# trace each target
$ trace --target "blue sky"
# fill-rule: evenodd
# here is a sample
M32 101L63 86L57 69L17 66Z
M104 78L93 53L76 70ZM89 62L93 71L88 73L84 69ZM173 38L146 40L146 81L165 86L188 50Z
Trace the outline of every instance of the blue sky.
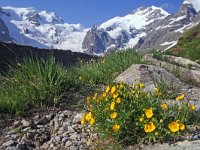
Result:
M141 6L149 6L153 5L157 6L162 7L169 12L172 13L176 12L180 6L183 1L184 0L0 0L0 6L6 6L29 7L33 7L37 9L38 10L42 10L53 11L57 13L65 22L70 23L80 23L87 27L91 26L95 24L98 25L107 20L112 18L112 17L125 15L131 12L135 9Z

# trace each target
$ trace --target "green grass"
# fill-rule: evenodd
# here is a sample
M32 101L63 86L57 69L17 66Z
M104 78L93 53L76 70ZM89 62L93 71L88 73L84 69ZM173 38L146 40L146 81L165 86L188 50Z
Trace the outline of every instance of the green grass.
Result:
M192 28L183 34L183 35L179 40L179 41L175 47L170 50L165 52L164 54L166 54L178 56L190 59L195 61L196 60L200 60L200 24L198 24L198 25Z
M0 81L1 85L0 90L0 111L7 113L14 113L18 114L32 107L35 108L43 106L57 103L61 98L63 93L63 89L65 74L65 69L57 63L53 57L52 57L45 61L44 60L30 59L25 59L22 64L17 63L19 64L11 70L6 76L0 76Z
M123 71L133 64L142 63L142 56L130 49L129 50L113 53L106 56L95 61L85 62L81 62L76 66L71 67L66 69L61 65L56 62L54 58L50 56L49 60L33 59L25 59L22 63L17 65L12 68L8 74L4 75L0 75L0 113L13 114L17 115L22 114L28 110L33 109L37 109L42 107L53 106L59 103L65 93L71 91L72 88L78 91L83 90L91 89L104 84L110 83Z
M95 86L101 84L106 84L110 83L123 71L129 67L133 64L142 63L142 56L137 53L131 49L128 49L130 50L124 51L116 52L99 59L98 61L94 61L88 62L81 64L77 67L71 67L68 71L68 79L71 84L71 86L75 87L80 86L88 86L86 85ZM82 78L81 80L78 78Z

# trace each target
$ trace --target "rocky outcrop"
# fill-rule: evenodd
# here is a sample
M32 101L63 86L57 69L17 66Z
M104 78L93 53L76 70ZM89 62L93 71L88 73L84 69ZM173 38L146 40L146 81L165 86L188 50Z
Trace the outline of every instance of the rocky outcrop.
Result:
M144 58L145 61L149 62L154 65L157 66L167 69L169 72L173 73L180 78L183 82L187 83L191 83L196 85L196 86L200 87L200 71L199 69L193 70L186 68L181 66L181 63L180 65L176 65L178 64L178 59L176 62L177 64L174 64L170 63L160 60L158 60L152 57L152 55L145 55ZM189 63L188 65L192 62L188 62ZM195 62L192 64L196 64ZM187 62L187 61L186 59L185 62ZM193 69L195 69L194 67Z
M152 65L138 64L134 64L116 78L115 82L123 82L128 84L131 86L132 86L139 83L144 83L147 91L153 91L154 89L154 87L158 87L159 84L165 84L168 86L177 88L183 86L183 85L173 74L169 73L166 69L158 67Z
M172 45L173 46L178 40L182 34L182 32L188 28L190 23L193 22L199 22L200 20L196 19L198 14L191 4L182 4L178 12L175 14L170 15L165 18L164 19L157 22L155 22L147 26L145 31L147 34L147 36L143 38L144 42L142 43L143 44L139 43L134 47L141 51L145 51L145 52L152 49L164 50L168 48Z
M11 42L11 37L10 39L9 31L3 20L0 18L0 41L5 42Z
M96 26L93 26L86 34L86 35L82 44L82 48L86 50L87 53L94 54L100 54L110 50L113 48L115 48L115 47L114 43L115 44L114 40L110 37L108 33L102 29L103 30L99 30Z

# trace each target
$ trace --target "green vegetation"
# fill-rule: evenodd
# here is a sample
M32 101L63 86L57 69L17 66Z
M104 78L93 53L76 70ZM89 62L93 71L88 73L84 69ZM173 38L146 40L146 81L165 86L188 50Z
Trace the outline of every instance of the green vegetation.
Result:
M200 60L200 24L198 24L198 25L192 28L183 34L183 35L179 40L178 44L170 50L165 52L164 54L166 54L178 56L190 59L195 61L196 60Z
M66 92L73 88L77 90L86 89L91 86L95 88L96 85L102 84L111 83L116 76L126 69L131 65L135 63L141 63L142 57L133 50L127 50L114 53L104 57L97 60L91 60L91 62L81 62L76 66L71 67L66 69L61 65L56 62L54 58L50 56L49 60L26 59L21 63L11 69L7 75L0 75L0 112L2 113L15 114L19 115L26 111L30 108L39 108L43 107L52 106L59 104Z
M119 84L109 85L102 93L96 94L92 97L87 98L87 112L83 117L81 122L82 124L86 123L94 126L97 132L103 137L110 139L115 139L118 143L125 144L151 143L158 142L168 141L174 138L175 139L185 134L186 132L186 125L194 124L195 120L198 115L195 105L191 103L185 98L183 94L179 95L173 100L169 101L165 101L166 98L164 93L158 88L154 88L154 92L150 92L143 90L145 85L141 83L131 87L121 83Z
M54 58L50 58L46 61L42 60L26 59L22 62L24 63L19 64L11 69L7 76L0 76L0 84L1 82L0 91L0 108L1 112L8 113L14 113L19 114L26 110L30 108L37 108L46 105L51 105L52 103L56 104L60 99L62 97L64 85L65 73L66 72L63 67L56 63Z

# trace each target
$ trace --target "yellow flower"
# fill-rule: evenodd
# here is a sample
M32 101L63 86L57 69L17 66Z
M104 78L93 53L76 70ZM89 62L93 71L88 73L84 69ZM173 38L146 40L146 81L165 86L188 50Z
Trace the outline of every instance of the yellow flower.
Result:
M153 122L149 122L148 124L145 124L144 129L145 132L148 133L153 131L157 128L156 127Z
M79 78L80 81L83 80L83 79L80 75Z
M97 98L97 93L95 93L94 97L93 95L93 100L96 100Z
M124 83L122 81L119 85L119 87L121 90L124 86Z
M95 123L95 120L92 116L89 123L92 125Z
M138 86L140 88L145 88L145 85L143 83L139 83Z
M185 130L185 125L183 123L179 123L179 128L181 131Z
M114 99L118 97L119 95L118 91L117 93L116 91L113 95L113 97Z
M144 118L142 117L140 117L139 121L142 122L144 121Z
M157 132L155 132L155 136L158 136L159 133Z
M85 123L85 119L86 115L85 112L83 116L82 115L81 124L83 125Z
M145 114L147 118L151 118L153 116L153 112L152 108L147 109L145 110Z
M91 103L90 102L90 99L92 98L88 97L87 98L87 104Z
M92 113L90 111L85 117L86 122L87 121L90 121L92 117Z
M107 97L106 96L106 92L103 92L102 95L103 98Z
M113 112L110 116L111 119L115 119L117 116L117 112Z
M191 110L195 110L196 109L195 105L191 104L190 103L189 107Z
M112 130L115 132L118 132L120 128L120 127L121 126L116 124L112 126Z
M116 100L117 105L118 104L121 103L121 98L119 96Z
M177 97L176 96L176 100L182 100L184 98L184 94L180 95Z
M110 110L114 110L115 106L115 102L112 102L110 106Z
M166 103L163 103L162 102L161 107L163 110L167 110L168 107Z
M154 87L154 90L157 94L159 91L160 90L156 87Z
M114 85L111 89L111 93L113 94L114 92L115 94L116 88Z
M169 127L170 131L175 132L179 131L179 123L176 121L172 121L172 122L168 124L168 129Z
M106 92L107 94L110 90L110 86L107 86L106 88Z

